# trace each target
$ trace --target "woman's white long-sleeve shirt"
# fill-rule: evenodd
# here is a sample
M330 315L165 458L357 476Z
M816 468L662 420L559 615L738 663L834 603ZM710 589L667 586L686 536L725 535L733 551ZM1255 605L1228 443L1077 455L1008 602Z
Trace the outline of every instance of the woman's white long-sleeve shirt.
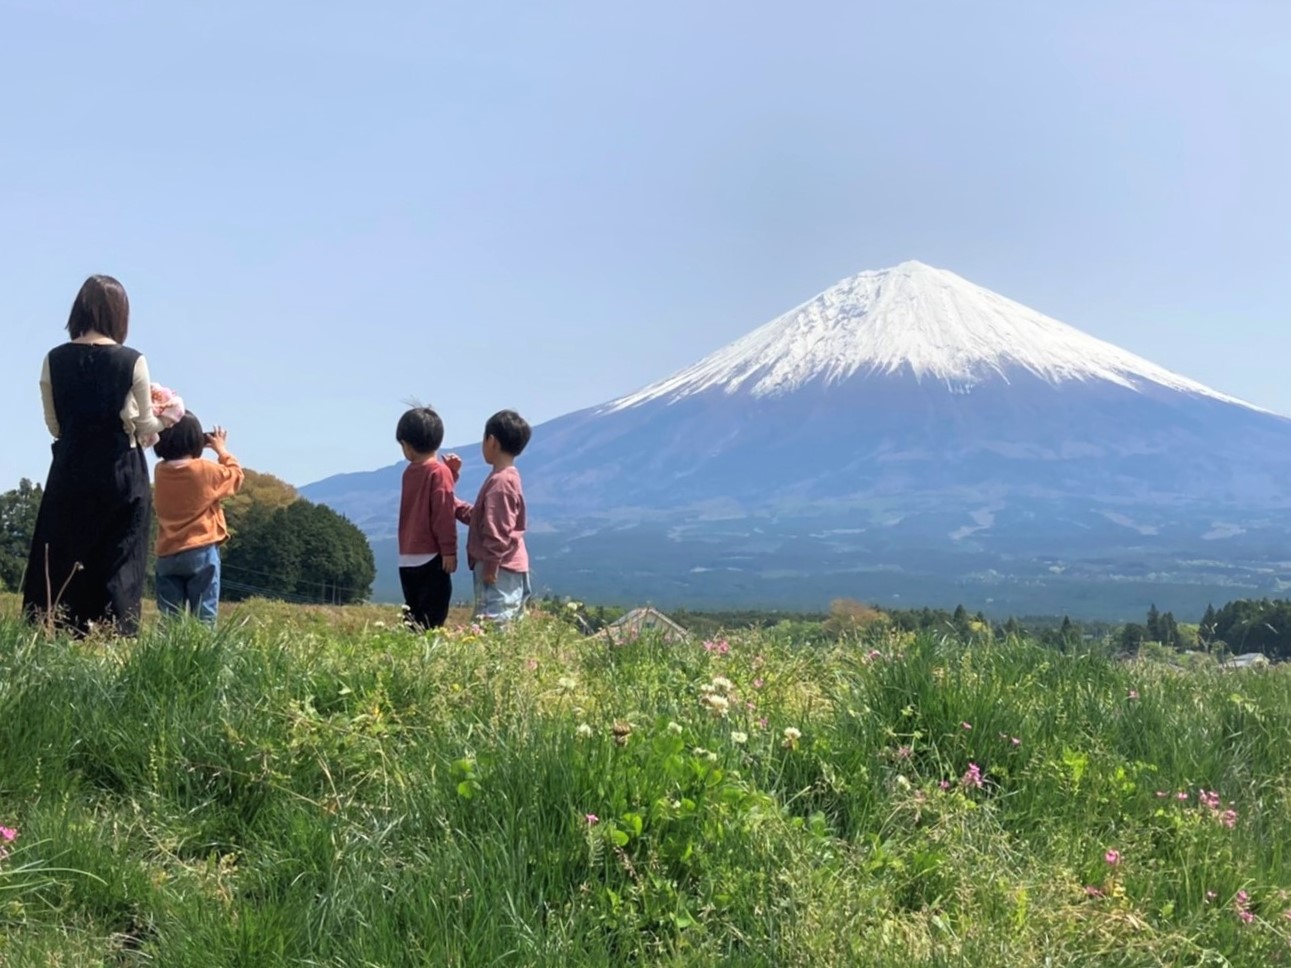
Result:
M135 364L131 388L127 394L120 412L123 429L134 447L137 438L144 438L161 432L167 426L153 414L151 400L151 380L146 360L141 354ZM52 436L58 439L61 435L55 407L48 354L43 361L40 384L45 422Z

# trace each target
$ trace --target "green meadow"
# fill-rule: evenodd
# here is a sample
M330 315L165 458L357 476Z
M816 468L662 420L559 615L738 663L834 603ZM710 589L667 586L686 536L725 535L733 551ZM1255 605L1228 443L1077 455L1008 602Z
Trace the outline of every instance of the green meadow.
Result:
M1065 654L1024 639L961 641L873 629L830 644L806 643L790 629L717 634L676 645L650 639L613 647L543 614L510 631L417 636L399 629L394 608L308 609L254 601L230 612L216 634L191 624L152 625L134 642L55 640L16 621L12 597L0 609L0 964L7 966L243 966L746 965L1005 966L1274 965L1291 963L1291 674L1281 667L1237 671L1115 659L1096 643Z

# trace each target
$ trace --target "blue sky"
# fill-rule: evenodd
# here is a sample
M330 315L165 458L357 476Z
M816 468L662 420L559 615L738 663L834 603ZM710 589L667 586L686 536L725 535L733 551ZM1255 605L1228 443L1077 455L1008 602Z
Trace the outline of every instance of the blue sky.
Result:
M335 472L373 468L399 459L392 432L407 397L439 407L453 443L475 441L488 413L513 406L536 422L609 399L672 372L854 272L918 259L959 274L1217 388L1291 415L1291 4L1282 2L884 3L695 2L492 4L175 3L0 0L0 376L0 487L47 472L48 452L36 385L41 355L58 341L76 287L92 271L118 275L133 299L132 341L205 422L223 422L243 463L302 484Z

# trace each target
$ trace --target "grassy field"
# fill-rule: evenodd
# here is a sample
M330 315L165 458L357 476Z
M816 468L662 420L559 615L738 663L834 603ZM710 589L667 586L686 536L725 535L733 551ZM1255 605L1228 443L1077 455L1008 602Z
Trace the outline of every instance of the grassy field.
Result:
M13 620L13 598L0 602L0 907L0 965L85 966L708 965L1274 965L1291 963L1291 674L1281 668L1230 672L1054 653L1027 642L973 644L884 636L813 649L771 632L669 646L649 641L612 649L542 616L509 633L415 637L398 629L392 608L309 610L255 602L229 613L218 635L193 626L150 627L136 643L49 641Z

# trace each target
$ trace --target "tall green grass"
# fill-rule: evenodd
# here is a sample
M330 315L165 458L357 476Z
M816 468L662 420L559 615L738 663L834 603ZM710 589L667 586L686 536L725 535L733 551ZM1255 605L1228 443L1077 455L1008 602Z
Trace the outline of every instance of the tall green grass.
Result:
M879 636L826 649L804 647L773 633L732 635L728 643L610 647L538 618L507 634L412 636L370 610L335 622L269 605L250 605L213 633L191 624L155 625L134 643L48 641L20 623L0 619L0 824L20 831L0 864L0 965L327 966L500 965L1270 965L1291 962L1291 871L1283 832L1291 828L1291 676L1280 668L1236 673L1052 653L1026 641L962 643ZM1199 801L1201 790L1219 792L1218 808Z

